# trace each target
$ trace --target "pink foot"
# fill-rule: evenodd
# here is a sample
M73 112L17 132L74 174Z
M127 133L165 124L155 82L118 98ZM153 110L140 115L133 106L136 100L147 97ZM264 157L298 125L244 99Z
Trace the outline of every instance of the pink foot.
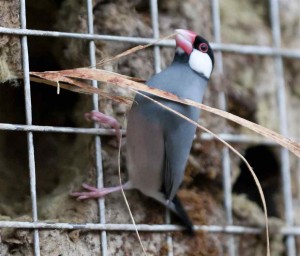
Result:
M92 112L85 113L85 118L89 121L95 121L101 124L105 124L110 126L111 128L115 129L115 134L119 144L121 136L120 125L116 119L110 116L104 114L100 112L94 111L90 111Z
M83 183L82 186L85 189L89 191L90 192L73 192L69 194L72 195L70 196L77 197L77 200L83 200L93 198L101 198L110 193L115 192L121 190L121 186L112 187L104 188L100 188L93 187L87 184Z

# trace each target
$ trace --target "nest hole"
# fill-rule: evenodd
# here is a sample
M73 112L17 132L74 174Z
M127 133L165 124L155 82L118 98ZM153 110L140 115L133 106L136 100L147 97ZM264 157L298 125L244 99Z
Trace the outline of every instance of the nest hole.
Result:
M269 216L279 217L279 212L277 200L278 188L280 184L280 165L278 161L278 158L272 148L264 145L259 145L253 146L247 148L245 152L245 157L246 159L252 167L258 178L264 192ZM240 174L235 183L233 187L233 192L240 194L246 194L248 198L252 201L256 203L263 209L263 208L259 192L253 180L253 178L244 162L241 162L240 166Z

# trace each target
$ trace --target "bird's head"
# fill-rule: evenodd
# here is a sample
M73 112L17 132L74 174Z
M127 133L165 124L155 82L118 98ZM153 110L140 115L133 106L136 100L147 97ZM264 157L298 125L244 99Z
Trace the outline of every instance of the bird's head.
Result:
M193 32L188 30L180 29L176 30L176 54L183 55L188 55L188 62L191 69L209 79L214 66L214 55L212 49L209 44L207 40Z

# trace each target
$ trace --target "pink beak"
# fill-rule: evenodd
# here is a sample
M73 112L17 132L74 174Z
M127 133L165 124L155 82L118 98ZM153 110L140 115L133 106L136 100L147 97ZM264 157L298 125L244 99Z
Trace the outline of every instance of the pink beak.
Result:
M185 53L189 55L193 50L193 44L197 34L192 31L181 29L176 29L175 32L177 32L175 39L176 41L176 46L181 48Z

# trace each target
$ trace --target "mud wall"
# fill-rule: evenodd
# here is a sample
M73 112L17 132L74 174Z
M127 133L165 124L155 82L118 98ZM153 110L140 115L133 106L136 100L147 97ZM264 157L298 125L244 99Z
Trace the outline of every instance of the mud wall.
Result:
M78 202L68 196L70 191L79 189L82 182L95 184L95 175L93 137L89 135L34 133L36 161L39 220L45 221L86 223L98 221L98 208L95 201ZM205 97L205 104L218 107L217 92L225 91L230 112L278 131L278 112L276 100L276 77L273 57L264 57L224 53L224 75L220 82L214 74ZM226 220L223 205L221 156L222 145L213 141L200 141L200 129L195 139L189 160L183 185L179 195L195 225L226 225ZM27 156L26 133L0 131L0 220L30 220L31 213ZM267 45L272 46L268 1L245 1L229 0L221 2L222 39L224 43ZM63 91L58 96L54 88L32 83L33 124L79 127L92 127L83 119L83 114L92 108L91 97ZM150 9L148 1L133 0L104 1L94 1L94 19L95 33L103 34L144 37L152 37ZM0 35L0 122L25 124L23 85L16 77L21 68L19 37ZM89 65L87 40L39 37L28 37L30 69L36 71L64 69ZM28 29L52 30L83 33L87 32L85 1L27 1ZM273 226L282 225L283 213L282 192L280 188L279 152L277 147L235 144L236 148L245 154L261 179L270 211L270 221ZM211 8L210 1L164 1L159 1L159 26L161 35L167 35L177 28L190 28L213 42ZM264 226L263 213L255 185L238 158L232 155L232 170L234 194L233 201L234 224ZM40 232L41 255L58 255L66 252L70 255L100 255L100 232L47 230ZM226 235L199 232L193 239L179 232L172 234L175 255L223 255L226 251ZM299 60L284 59L289 127L291 136L300 138L299 117L300 95ZM113 63L109 63L103 68L123 74L148 79L153 73L153 49L146 49ZM137 223L158 224L164 223L164 208L136 191L128 191L127 196ZM286 48L299 48L299 7L294 2L281 0L282 45ZM0 255L32 255L32 233L27 230L1 229ZM141 248L134 233L118 232L108 232L108 247L110 255L141 255ZM103 137L102 148L105 186L118 184L117 167L117 150L113 138ZM106 222L111 223L130 223L130 219L121 194L117 193L106 197ZM265 244L260 236L242 235L235 240L240 255L264 255ZM0 27L19 27L19 1L1 1ZM202 112L201 123L215 132L250 133L246 129ZM166 255L166 233L141 233L141 237L150 255ZM134 46L128 43L96 41L97 60L114 55ZM113 115L122 122L128 106L101 99L99 104L103 112ZM270 238L273 254L282 255L284 250L283 236L275 235ZM170 63L175 49L161 47L162 67ZM126 179L125 147L122 152L122 176ZM292 178L296 180L297 161L292 158ZM125 96L129 94L125 90L111 88L107 89ZM293 187L294 196L298 193L296 181Z

